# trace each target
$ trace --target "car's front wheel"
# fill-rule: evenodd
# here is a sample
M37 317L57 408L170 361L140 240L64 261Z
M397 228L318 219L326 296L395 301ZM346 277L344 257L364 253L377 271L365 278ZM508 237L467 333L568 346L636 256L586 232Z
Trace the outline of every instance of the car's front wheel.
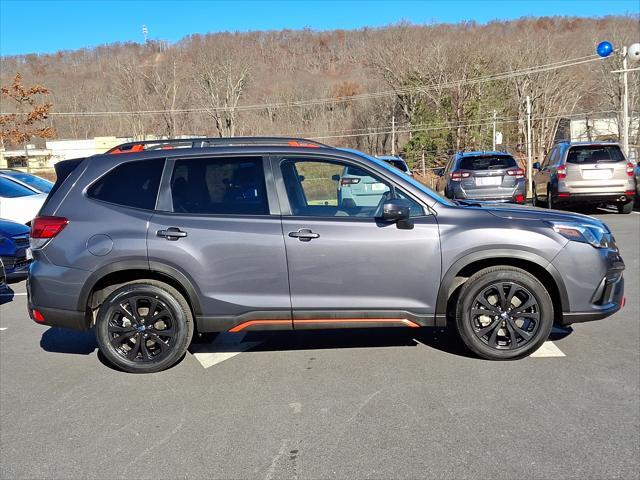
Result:
M148 373L161 371L172 366L184 355L193 335L193 319L191 311L184 297L171 286L152 280L143 280L122 286L109 295L100 308L96 320L96 336L101 351L108 361L123 370L134 373Z
M554 308L550 295L542 283L532 275L521 269L509 266L498 266L484 269L471 276L461 289L456 314L456 327L465 345L476 354L484 358L494 360L503 360L521 358L537 350L548 337L553 326Z

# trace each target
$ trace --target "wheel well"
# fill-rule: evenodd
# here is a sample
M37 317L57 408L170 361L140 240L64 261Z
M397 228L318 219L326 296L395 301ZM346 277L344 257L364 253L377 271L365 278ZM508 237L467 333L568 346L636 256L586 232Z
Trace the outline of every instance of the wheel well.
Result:
M192 311L195 318L194 307L188 293L181 283L169 276L155 271L139 269L132 269L114 272L106 275L96 282L88 296L87 307L92 311L96 310L112 292L116 290L126 283L139 280L157 280L171 286L180 292L184 297Z
M447 301L447 322L454 317L459 293L462 286L472 275L481 270L489 267L502 266L510 266L519 268L531 274L539 280L545 287L550 295L554 305L554 321L557 323L562 320L562 308L556 308L562 305L560 292L557 283L554 278L545 268L534 262L526 260L514 258L492 258L475 261L462 268L456 275L452 282Z

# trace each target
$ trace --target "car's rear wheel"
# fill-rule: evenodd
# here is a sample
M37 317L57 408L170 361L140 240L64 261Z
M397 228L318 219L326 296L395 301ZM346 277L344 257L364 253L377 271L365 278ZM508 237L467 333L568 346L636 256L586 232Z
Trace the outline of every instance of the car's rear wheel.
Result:
M532 193L532 205L535 207L539 207L540 205L540 203L537 196L537 193L535 184L533 184L532 187L533 192Z
M619 214L629 214L633 211L634 205L634 201L630 201L625 203L619 202L616 204L617 208Z
M554 308L550 295L542 283L532 275L523 270L508 266L498 266L482 270L471 276L461 289L456 314L456 326L461 338L467 347L481 357L492 360L504 360L521 358L537 350L548 337L553 326Z
M161 371L172 366L184 355L193 335L193 317L188 304L183 296L171 286L152 280L143 280L123 286L113 292L104 302L99 310L96 321L96 336L101 351L108 361L123 370L134 373L148 373Z

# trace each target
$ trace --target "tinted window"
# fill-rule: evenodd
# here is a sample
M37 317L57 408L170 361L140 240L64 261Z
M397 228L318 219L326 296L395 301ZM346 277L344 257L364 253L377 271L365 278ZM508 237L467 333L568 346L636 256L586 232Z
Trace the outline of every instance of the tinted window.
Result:
M501 169L517 167L515 159L510 156L500 155L502 156L470 156L461 158L459 165L459 169L466 170L486 170Z
M124 163L112 170L104 176L90 188L88 193L90 197L107 202L132 207L150 210L155 208L157 194L164 163L163 158L154 160L136 161Z
M291 159L282 161L281 168L289 201L293 215L324 217L356 217L375 218L380 216L383 202L393 196L389 185L371 172L341 162L296 160ZM424 216L424 209L417 203L409 199L411 203L411 216ZM396 198L409 198L400 192L396 189Z
M592 146L587 146L571 147L567 156L567 163L576 164L594 164L600 162L617 162L624 161L625 159L619 147L615 145L605 146L590 145Z
M408 172L408 167L404 161L400 160L384 160L388 163L398 169L404 172Z
M173 208L174 212L202 214L231 214L254 215L269 215L269 210L263 168L262 157L236 157L234 158L192 159L176 161L171 181Z
M17 171L6 171L1 173L5 175L16 179L44 193L49 193L53 186L53 183L43 178L30 174Z
M13 198L34 195L37 193L7 178L0 177L0 197Z

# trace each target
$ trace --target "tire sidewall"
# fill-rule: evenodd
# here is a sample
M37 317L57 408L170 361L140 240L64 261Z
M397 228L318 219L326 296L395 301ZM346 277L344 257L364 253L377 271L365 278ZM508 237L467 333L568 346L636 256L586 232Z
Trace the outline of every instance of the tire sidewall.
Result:
M498 360L517 359L528 355L538 349L541 344L547 340L553 326L554 312L553 302L543 285L536 279L523 271L504 270L491 272L474 279L470 279L471 285L465 284L461 293L456 316L456 326L463 341L473 352L486 359ZM511 350L503 350L491 348L480 340L474 332L470 316L472 304L478 294L484 289L497 282L508 282L516 283L525 288L534 296L540 308L540 325L533 339L524 346Z
M180 303L172 294L156 286L144 284L134 284L122 287L113 292L103 303L100 308L96 320L96 336L100 350L107 360L117 367L125 371L133 373L149 373L163 370L175 364L187 349L189 340L189 320ZM135 362L123 358L109 342L108 321L115 306L119 300L131 293L156 297L165 304L173 316L177 332L173 349L165 358L156 362Z

